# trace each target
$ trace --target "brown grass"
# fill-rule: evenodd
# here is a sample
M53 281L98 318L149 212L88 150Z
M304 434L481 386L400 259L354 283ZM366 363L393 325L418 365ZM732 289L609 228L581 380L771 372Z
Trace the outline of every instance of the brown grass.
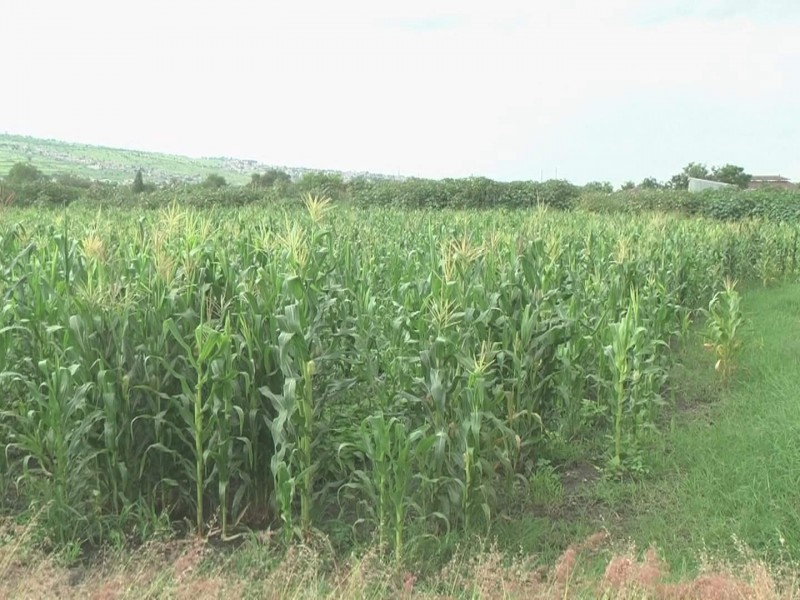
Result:
M786 567L779 571L749 557L740 564L708 564L692 579L675 581L653 547L640 555L633 546L626 552L611 554L608 533L600 532L569 548L549 567L535 566L531 556L508 557L493 547L476 557L457 556L436 577L421 579L413 571L392 568L375 551L337 563L321 545L292 547L273 568L256 568L247 573L230 569L231 555L227 561L211 560L215 551L199 540L152 543L125 557L112 556L80 571L59 565L55 558L33 550L24 543L8 543L0 548L0 599L88 598L94 600L117 600L139 598L173 598L190 600L256 598L301 600L315 598L334 600L354 598L446 599L459 598L555 600L569 598L594 598L633 600L748 600L799 599L797 570ZM603 575L588 575L584 567L590 557L598 561L601 552L609 555ZM253 547L230 552L261 552ZM262 550L270 553L268 544ZM25 531L14 532L24 537Z

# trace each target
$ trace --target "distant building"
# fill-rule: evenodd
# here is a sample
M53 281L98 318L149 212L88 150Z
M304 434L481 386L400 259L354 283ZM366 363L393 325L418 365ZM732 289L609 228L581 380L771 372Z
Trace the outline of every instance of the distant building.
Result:
M752 176L748 189L758 189L766 187L775 187L785 189L793 188L794 186L788 178L779 175L769 176Z
M689 177L688 186L688 190L691 192L698 192L706 190L712 190L730 188L736 187L730 184L715 181Z

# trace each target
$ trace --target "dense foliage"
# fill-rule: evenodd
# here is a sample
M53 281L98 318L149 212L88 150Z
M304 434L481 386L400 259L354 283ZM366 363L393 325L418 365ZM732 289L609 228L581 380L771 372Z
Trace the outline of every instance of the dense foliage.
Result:
M679 214L689 216L701 216L714 219L731 221L755 218L781 222L800 222L800 189L783 190L779 189L763 189L746 191L712 190L697 193L675 190L649 190L623 191L610 194L583 194L576 204L577 208L600 213L628 213L655 212Z
M481 177L435 180L413 178L400 180L359 177L346 181L338 174L309 172L294 181L285 172L275 169L262 174L253 174L249 185L230 186L222 176L211 174L200 184L175 183L158 187L143 180L139 171L132 186L91 181L64 175L52 179L44 176L32 165L21 163L13 167L0 188L0 205L39 206L67 205L79 200L92 205L147 208L161 208L175 202L188 207L241 206L258 203L271 204L287 200L297 201L306 194L325 195L335 202L364 207L388 207L408 209L524 209L543 205L563 210L580 208L596 212L665 212L727 220L758 218L779 221L800 221L800 189L783 190L769 189L755 191L733 190L711 191L695 194L682 189L667 189L655 179L647 179L637 188L626 184L624 191L613 192L610 182L592 182L581 188L563 180L500 182ZM713 168L709 177L736 177L739 167ZM684 171L695 174L703 165L690 164Z
M498 497L526 487L539 466L558 459L573 442L592 438L605 451L598 459L609 474L635 473L648 468L644 449L661 405L672 357L670 343L685 334L696 308L707 306L725 277L773 279L797 275L797 226L756 223L727 224L660 216L650 219L545 210L478 213L439 211L353 210L310 199L307 211L283 207L191 210L176 206L151 212L116 210L6 211L0 229L0 431L5 447L0 456L0 495L4 508L36 515L54 543L103 542L124 532L146 537L160 524L188 519L199 532L217 526L226 537L245 525L278 527L288 539L319 527L341 541L367 541L374 535L399 560L418 543L458 530L480 531L499 509Z
M441 208L484 209L501 207L506 208L530 208L541 204L561 209L570 209L579 195L579 188L565 181L553 180L541 183L535 182L516 182L504 183L476 177L477 178L435 180L413 179L398 181L357 181L353 183L351 195L354 202L362 206L389 206L401 208Z

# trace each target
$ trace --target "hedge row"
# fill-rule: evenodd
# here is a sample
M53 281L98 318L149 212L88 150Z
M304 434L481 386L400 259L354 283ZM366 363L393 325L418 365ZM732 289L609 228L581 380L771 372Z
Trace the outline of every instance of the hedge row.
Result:
M281 181L272 186L229 186L210 188L199 185L170 185L135 194L129 186L65 179L16 183L0 182L0 203L11 197L15 205L65 205L80 199L97 205L130 206L156 208L173 202L196 207L237 206L299 198L306 192L325 194L338 202L350 202L360 206L388 206L415 209L427 208L488 209L499 207L517 209L543 205L564 210L577 208L592 212L611 213L666 212L725 220L760 218L776 221L800 221L800 189L787 190L769 189L752 191L722 190L697 193L675 190L644 190L607 193L586 191L564 180L499 182L484 178L429 180L425 179L377 180L358 178L347 181L336 175L317 175L292 182Z
M667 212L695 216L701 216L721 220L740 220L748 218L759 218L775 221L800 222L800 189L763 189L761 190L711 190L700 193L691 193L687 191L667 190L627 191L608 194L584 193L580 197L575 207L594 212L611 213Z

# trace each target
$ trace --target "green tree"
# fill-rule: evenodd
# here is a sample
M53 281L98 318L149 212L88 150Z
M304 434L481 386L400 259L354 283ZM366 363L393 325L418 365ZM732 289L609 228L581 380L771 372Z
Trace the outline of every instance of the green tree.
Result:
M251 186L257 188L284 187L291 182L291 178L289 174L279 169L272 168L267 170L264 174L255 173L251 175Z
M719 167L715 166L710 169L704 164L691 162L683 169L681 173L672 177L668 185L674 189L688 189L688 184L689 178L694 178L710 180L735 185L741 188L746 188L750 181L751 175L745 172L742 167L730 164Z
M648 177L643 180L639 186L642 189L662 189L666 186L660 182L656 178Z
M138 169L133 182L132 191L137 194L144 192L145 188L143 177L142 169Z
M17 162L10 168L7 176L6 177L6 182L10 184L20 184L36 182L44 179L45 177L41 171L30 163Z
M613 185L609 182L592 181L583 186L583 190L587 192L592 192L613 193Z
M750 182L752 175L745 172L742 167L730 164L727 164L721 167L714 167L712 170L712 178L717 181L730 184L735 185L743 189L747 188Z
M93 184L92 180L84 178L68 173L60 173L55 178L55 182L60 185L74 188L87 189L91 188Z
M312 171L304 172L295 185L296 192L301 195L305 193L320 194L330 197L333 200L338 200L344 193L346 187L341 175L337 173L328 173Z
M705 164L690 162L680 173L672 177L669 182L669 187L678 190L684 190L688 189L689 178L708 179L712 179L711 173Z
M623 191L629 190L633 190L636 186L634 182L629 180L622 184L620 188Z
M224 177L217 174L209 174L206 178L201 185L206 188L213 189L219 189L227 186L227 182Z

